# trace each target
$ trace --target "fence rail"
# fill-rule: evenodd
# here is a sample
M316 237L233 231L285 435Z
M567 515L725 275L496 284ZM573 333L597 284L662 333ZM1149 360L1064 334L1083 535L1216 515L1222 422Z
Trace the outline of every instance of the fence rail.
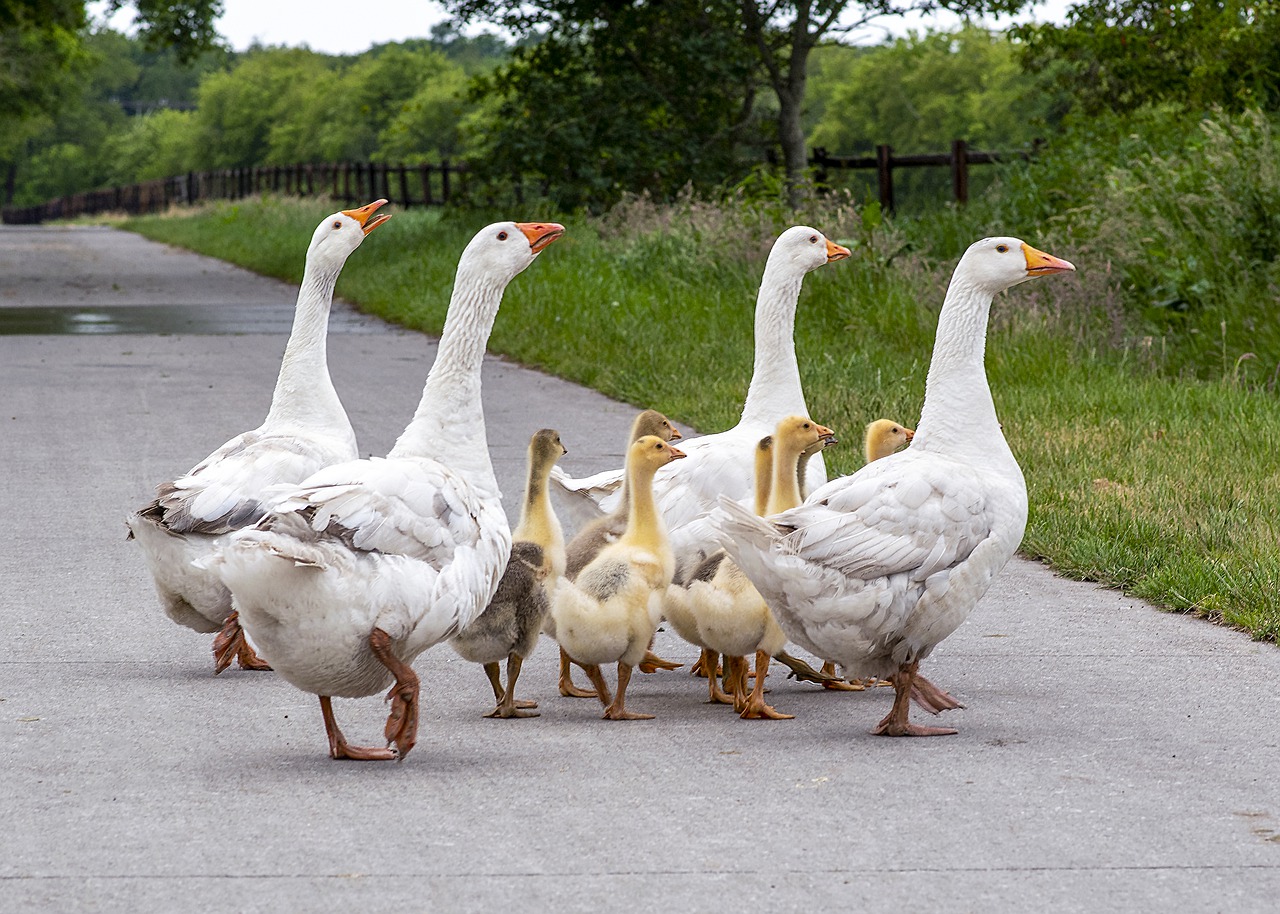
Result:
M446 205L467 192L468 167L463 163L451 164L446 160L438 164L340 163L250 167L197 172L120 187L73 194L28 207L4 207L1 214L4 224L36 224L47 220L122 211L132 214L157 213L174 204L193 204L204 200L240 198L266 192L303 196L326 194L342 202L362 202L381 197L403 207ZM970 151L965 140L954 140L949 153L894 155L889 145L879 145L874 156L833 156L821 147L814 150L810 161L820 185L827 182L830 169L875 169L878 173L879 200L886 212L894 209L893 169L946 166L951 168L953 197L959 204L969 201L969 166L1033 157L1041 144L1037 140L1029 151L1005 152ZM523 184L516 182L516 199L523 199Z
M364 202L381 196L402 207L445 205L466 191L468 170L465 164L450 164L447 160L437 164L340 163L250 167L197 172L130 185L73 194L28 207L5 207L1 213L4 224L37 224L47 220L122 211L133 214L162 212L173 204L193 204L204 200L241 198L266 192L300 196L326 194L342 202Z
M827 169L875 169L878 174L879 200L883 209L891 212L894 208L893 168L948 166L951 170L953 199L962 205L969 200L969 166L1033 158L1042 144L1041 140L1034 141L1030 150L1010 152L986 152L970 150L965 140L953 140L950 153L894 155L891 146L884 144L878 145L874 156L845 156L831 155L823 148L814 148L809 164L816 169L816 177L820 186L828 181Z

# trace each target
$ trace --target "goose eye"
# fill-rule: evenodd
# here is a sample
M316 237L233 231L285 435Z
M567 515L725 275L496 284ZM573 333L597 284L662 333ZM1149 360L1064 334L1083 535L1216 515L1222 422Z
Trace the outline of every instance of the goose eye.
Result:
M999 244L996 248L997 252L1002 253L1006 253L1009 249L1007 245L1003 244Z
M809 239L810 243L815 244L817 243L818 239L819 238L815 235L811 235Z
M498 240L503 241L507 240L509 234L505 231L500 231L497 236Z
M341 220L335 220L332 224L333 229L341 229L342 225Z

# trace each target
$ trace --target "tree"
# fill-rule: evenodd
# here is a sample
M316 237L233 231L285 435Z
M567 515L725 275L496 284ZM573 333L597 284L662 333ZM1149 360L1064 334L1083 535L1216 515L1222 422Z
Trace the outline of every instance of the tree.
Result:
M479 176L507 183L514 174L535 178L565 207L608 205L626 191L669 197L688 182L715 183L743 172L740 140L753 115L754 63L736 34L737 22L733 7L694 0L665 0L661 4L593 3L587 22L567 22L516 48L511 64L479 79L473 98L484 114L468 118L469 158Z
M862 29L882 17L946 9L958 12L1012 12L1022 8L1028 0L809 0L714 0L683 7L665 0L637 0L632 4L605 0L446 0L446 7L463 21L492 20L519 35L532 36L544 30L567 37L615 17L619 11L646 8L677 21L682 17L687 31L697 27L691 16L694 9L735 17L738 46L747 50L762 70L778 101L777 128L792 203L799 201L808 160L803 123L809 56L822 39ZM656 52L660 49L641 34L634 39Z
M81 83L93 61L85 46L88 21L85 0L0 0L0 169L4 176L3 201L14 199L19 155L31 137L50 126L54 115L81 91ZM137 13L135 22L141 35L154 47L176 47L185 61L194 58L217 42L213 24L222 11L222 0L189 0L177 3L161 0L107 0L107 13L131 5ZM73 166L50 169L55 174L76 174ZM66 154L58 161L71 162Z
M810 94L815 110L807 141L841 154L870 154L878 143L890 143L895 150L912 154L945 150L953 139L964 138L977 147L1005 149L1027 145L1043 134L1050 115L1050 96L1023 74L1018 62L1018 49L1001 33L969 25L952 32L915 33L887 44L865 48L836 44L816 49Z
M1188 2L1171 4L1162 0L1087 0L1073 7L1065 25L1027 25L1013 30L1025 44L1024 62L1031 71L1051 73L1076 108L1088 115L1111 111L1130 111L1147 105L1170 102L1192 111L1218 107L1236 111L1255 106L1270 110L1280 109L1280 4L1271 0L1260 2Z

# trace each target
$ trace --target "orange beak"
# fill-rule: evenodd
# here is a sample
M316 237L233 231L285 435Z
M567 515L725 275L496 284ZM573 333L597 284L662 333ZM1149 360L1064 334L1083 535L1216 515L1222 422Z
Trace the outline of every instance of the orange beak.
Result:
M342 214L354 219L361 225L365 236L369 234L379 225L391 218L391 214L382 214L374 216L375 211L389 202L385 199L379 199L367 205L356 209L342 211Z
M819 438L834 437L835 432L831 429L821 425L815 424L816 431Z
M671 440L675 440L680 439L684 436L673 426L671 426Z
M912 429L904 427L904 431L906 440L909 444L913 439L916 432Z
M546 223L516 223L518 229L525 235L529 242L531 250L535 255L560 237L565 231L564 225L548 222Z
M1038 276L1075 270L1074 264L1033 248L1023 242L1022 248L1026 262L1028 276Z
M829 263L850 257L852 252L847 248L833 242L827 238L827 262Z
M680 459L687 456L685 453L674 447L668 444L668 449L670 453L671 459Z

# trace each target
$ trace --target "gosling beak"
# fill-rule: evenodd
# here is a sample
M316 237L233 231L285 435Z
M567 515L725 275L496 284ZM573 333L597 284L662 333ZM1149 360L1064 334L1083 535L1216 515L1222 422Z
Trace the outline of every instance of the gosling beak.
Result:
M532 253L537 254L564 234L565 230L564 226L556 223L546 222L548 223L516 223L517 227L528 239Z
M822 436L822 441L824 449L839 443L839 439L833 434Z
M906 428L904 427L905 440L909 443L913 440L915 433L914 429Z
M1033 277L1068 271L1075 271L1074 264L1033 248L1023 242L1022 248L1026 262L1027 274Z
M356 209L342 211L342 214L354 219L361 225L365 236L369 234L379 225L391 218L391 214L382 214L374 216L375 211L389 202L385 199L379 199L367 205Z
M815 424L815 430L819 438L834 437L835 432L831 429L821 425Z
M673 426L671 426L671 440L675 440L680 439L684 436Z
M687 456L684 452L668 444L668 450L669 450L671 459L680 459Z
M827 262L829 263L850 257L852 252L847 248L832 241L827 238Z

